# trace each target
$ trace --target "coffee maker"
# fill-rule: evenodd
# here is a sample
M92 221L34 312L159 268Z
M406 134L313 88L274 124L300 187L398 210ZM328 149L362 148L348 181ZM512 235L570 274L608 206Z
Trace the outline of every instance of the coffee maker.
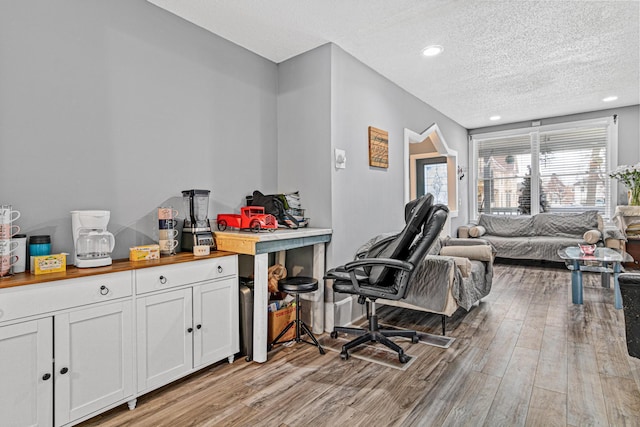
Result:
M98 210L79 210L77 211L71 211L73 240L75 249L75 266L79 268L83 268L105 266L112 264L111 252L113 251L115 244L115 239L112 233L107 231L107 227L110 217L110 211Z
M203 190L194 189L182 191L185 216L184 224L182 232L182 250L187 251L193 251L193 247L197 245L205 245L210 246L212 250L216 250L208 216L209 198L210 190Z

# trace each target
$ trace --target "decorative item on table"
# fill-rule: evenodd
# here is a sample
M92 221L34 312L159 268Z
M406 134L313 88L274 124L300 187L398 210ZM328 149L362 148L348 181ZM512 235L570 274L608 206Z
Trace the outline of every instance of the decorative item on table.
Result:
M160 259L160 246L157 244L152 244L148 245L136 246L130 248L129 260L135 262L137 261L154 260Z
M628 204L631 206L640 206L640 162L634 165L622 165L617 167L614 171L609 174L610 177L622 182L628 188Z
M31 273L36 275L60 272L66 271L66 256L69 254L63 253L58 254L54 254L38 256L30 256L30 269Z
M278 222L274 216L270 214L265 214L265 208L261 206L246 206L241 208L241 214L218 214L216 221L218 230L223 231L229 227L236 228L243 230L250 230L254 232L259 232L264 229L271 231L275 231L278 227Z
M265 213L273 215L278 222L278 227L283 228L290 228L295 229L307 226L309 219L304 217L304 210L301 206L299 192L294 192L282 194L265 195L256 190L251 196L247 196L247 206L263 206L265 209Z
M579 244L580 251L585 255L589 256L594 254L597 247L595 244Z

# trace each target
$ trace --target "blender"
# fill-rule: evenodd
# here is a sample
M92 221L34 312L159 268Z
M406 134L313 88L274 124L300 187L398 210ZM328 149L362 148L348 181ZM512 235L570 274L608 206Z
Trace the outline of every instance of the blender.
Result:
M79 268L97 267L111 265L112 263L111 253L115 245L115 239L112 233L107 231L107 227L110 217L110 211L98 210L79 210L77 211L71 211L72 221L72 231L75 250L75 266Z
M209 198L210 190L203 190L194 189L182 191L185 216L184 224L182 234L182 249L186 251L193 251L193 247L199 245L205 245L210 246L212 250L215 250L215 245L208 217Z

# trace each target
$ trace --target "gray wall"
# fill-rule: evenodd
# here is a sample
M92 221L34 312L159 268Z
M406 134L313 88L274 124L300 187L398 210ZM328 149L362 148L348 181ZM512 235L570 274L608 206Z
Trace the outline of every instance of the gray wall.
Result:
M618 116L618 154L617 165L632 165L640 162L640 105L629 106L558 117L541 119L541 125L546 125L576 121L594 119L616 115ZM474 129L469 131L471 135L475 134L529 127L532 123L528 121L497 126ZM625 186L621 184L618 187L618 204L627 204L627 198Z
M156 240L155 208L168 202L181 209L181 190L196 188L212 189L209 215L236 211L255 187L269 193L277 190L277 140L276 119L277 65L193 25L142 0L25 0L0 2L0 203L10 203L23 214L17 222L27 234L52 234L54 252L73 251L69 211L76 209L111 209L110 231L116 234L115 259L128 257L128 247Z
M433 123L437 123L450 148L458 151L460 165L467 165L467 130L455 122L402 89L337 46L332 45L332 138L329 155L333 155L333 148L346 149L346 168L337 170L331 167L332 185L332 225L334 233L328 256L328 265L340 264L351 260L356 249L370 238L380 233L401 230L404 224L404 128L421 133ZM389 132L389 167L385 169L369 166L368 147L368 126L372 126ZM467 217L465 194L459 194L463 201L458 217L452 220L453 227Z

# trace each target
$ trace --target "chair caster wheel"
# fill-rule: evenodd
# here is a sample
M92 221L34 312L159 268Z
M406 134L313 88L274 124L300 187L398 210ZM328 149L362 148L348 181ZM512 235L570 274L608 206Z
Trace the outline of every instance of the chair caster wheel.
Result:
M338 337L338 333L336 331L332 331L330 334L330 336L332 339L336 339Z
M319 351L321 355L324 355L325 354L325 350L321 347L319 347Z
M412 336L411 339L412 343L414 343L414 344L419 342L419 337L416 335Z
M350 357L349 356L348 352L344 351L340 353L340 356L342 360L346 360Z
M246 356L245 359L246 362L251 362L253 360L251 356Z
M273 345L271 344L269 344L267 348L267 351L271 351L273 349Z
M400 363L407 363L410 359L411 358L407 355L403 353L402 353L400 354L399 355L399 359Z

